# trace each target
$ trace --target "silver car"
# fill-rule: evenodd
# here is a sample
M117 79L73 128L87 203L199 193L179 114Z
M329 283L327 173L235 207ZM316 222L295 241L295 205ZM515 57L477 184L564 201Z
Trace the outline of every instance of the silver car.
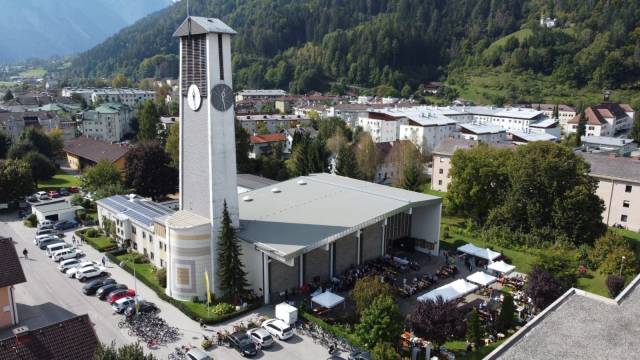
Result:
M263 348L267 348L271 346L274 342L273 338L269 332L262 328L254 328L247 331L247 334L252 341L256 344L261 346Z

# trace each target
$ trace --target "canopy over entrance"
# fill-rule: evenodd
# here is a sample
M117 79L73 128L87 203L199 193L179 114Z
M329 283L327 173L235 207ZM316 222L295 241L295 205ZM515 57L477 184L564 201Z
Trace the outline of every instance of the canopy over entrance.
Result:
M515 269L515 266L508 264L503 261L499 261L489 264L487 268L494 271L505 274L509 273Z
M470 282L483 286L487 286L497 281L497 278L486 273L481 271L478 271L466 277L466 279Z

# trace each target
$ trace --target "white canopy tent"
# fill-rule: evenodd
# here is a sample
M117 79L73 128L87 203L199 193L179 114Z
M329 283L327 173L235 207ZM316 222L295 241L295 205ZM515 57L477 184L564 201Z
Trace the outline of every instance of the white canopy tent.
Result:
M459 279L448 284L422 295L417 298L418 301L436 300L438 296L441 296L445 302L448 302L457 299L466 295L478 289L478 286L462 279Z
M489 264L487 268L494 271L505 274L507 274L514 270L516 267L512 265L508 264L503 261L498 261L490 264Z
M481 271L478 271L466 277L466 279L470 282L483 286L487 286L497 281L497 278L486 273Z
M331 309L340 304L344 302L344 298L327 290L319 295L313 296L311 300L315 303L323 307Z
M487 248L480 248L472 244L465 244L465 245L458 247L457 250L464 253L474 256L486 259L487 260L492 261L496 259L501 256L501 253L491 250Z

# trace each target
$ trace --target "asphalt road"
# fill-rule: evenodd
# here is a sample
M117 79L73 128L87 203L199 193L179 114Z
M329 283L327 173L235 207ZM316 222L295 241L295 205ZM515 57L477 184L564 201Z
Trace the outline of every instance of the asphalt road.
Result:
M104 343L114 342L119 345L137 341L135 337L128 336L125 329L118 328L117 324L122 316L113 313L110 306L93 296L86 296L81 291L83 283L68 278L56 268L57 264L48 258L45 252L38 249L32 242L36 230L27 228L18 220L16 214L2 214L0 218L0 235L13 237L28 282L16 286L15 296L21 325L26 325L33 329L77 315L88 314L94 325L97 336ZM177 326L184 335L178 342L161 346L150 351L159 359L166 359L176 346L191 345L199 347L203 334L210 335L225 329L231 331L232 324L260 315L273 316L273 306L266 306L233 321L202 330L197 322L192 320L171 305L163 301L149 288L137 280L137 293L144 299L155 303L160 310L160 316L173 326ZM286 341L279 341L271 348L260 352L255 358L262 359L326 359L330 357L327 350L307 337L297 335ZM108 263L107 270L116 281L134 287L134 277L114 264ZM215 347L210 353L214 359L242 359L239 353L232 349L224 347ZM87 254L86 259L100 261L102 255L87 244L80 247ZM0 339L10 335L10 330L0 331ZM28 260L21 257L24 247L29 251ZM71 230L66 234L70 244Z

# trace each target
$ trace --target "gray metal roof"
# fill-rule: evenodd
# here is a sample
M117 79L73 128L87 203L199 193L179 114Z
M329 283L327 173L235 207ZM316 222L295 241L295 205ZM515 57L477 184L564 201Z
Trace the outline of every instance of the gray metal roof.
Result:
M210 33L222 33L234 35L238 33L219 19L215 18L210 18L191 16L186 18L174 33L173 36L176 37L188 36L189 34L194 35Z
M563 359L567 360L578 359L637 359L640 346L640 295L637 288L638 277L629 286L625 298L608 299L578 290L572 289L565 297L549 307L546 312L540 315L502 346L489 355L486 359L534 360L541 359Z
M251 174L237 174L237 186L244 189L249 190L255 190L261 188L278 183L277 181L263 177Z
M613 137L601 136L581 136L581 142L590 144L606 146L620 147L634 143L633 139L629 139Z
M456 150L461 149L468 149L476 146L479 142L475 140L457 139L445 139L440 141L433 151L433 154L442 155L447 155L451 156Z
M595 177L610 178L629 181L629 182L640 183L640 160L623 157L610 158L609 156L582 152L578 152L591 166L590 174Z
M296 178L267 187L239 195L240 229L238 234L241 239L255 244L263 250L288 259L316 248L383 219L385 217L418 206L429 204L438 204L443 200L438 197L330 174L315 174Z
M157 203L136 197L132 199L128 196L122 195L115 195L110 197L97 200L97 204L110 209L115 212L125 215L133 220L146 226L151 226L157 218L167 215L174 214L173 210Z

